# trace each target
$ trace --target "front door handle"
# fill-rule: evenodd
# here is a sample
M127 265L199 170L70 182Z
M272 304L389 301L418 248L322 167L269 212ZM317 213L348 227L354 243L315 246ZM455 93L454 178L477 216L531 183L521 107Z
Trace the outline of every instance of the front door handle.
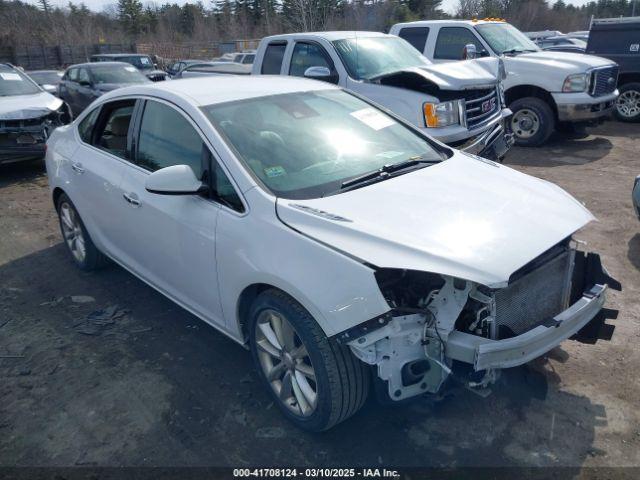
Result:
M131 194L124 193L123 196L126 201L133 206L137 207L141 205L140 201L134 193L129 193Z
M79 174L83 174L85 171L85 170L80 163L73 163L71 167L73 170Z

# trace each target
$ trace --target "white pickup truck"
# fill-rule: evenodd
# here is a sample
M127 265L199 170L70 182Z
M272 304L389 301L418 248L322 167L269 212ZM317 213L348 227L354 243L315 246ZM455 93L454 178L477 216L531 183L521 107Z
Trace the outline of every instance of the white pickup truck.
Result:
M505 106L501 93L499 60L490 58L465 61L444 65L434 65L416 51L406 42L398 37L376 32L343 32L290 33L267 37L260 42L251 74L290 75L322 80L338 85L386 108L394 114L405 119L432 137L470 153L494 159L501 159L512 144L512 135L505 133L504 122L511 113Z
M507 74L504 83L506 104L514 112L509 123L517 144L525 146L538 146L545 142L557 127L573 126L602 120L612 112L618 93L616 89L618 66L610 60L594 56L572 53L543 51L517 29L505 21L461 20L435 20L395 24L389 32L405 39L421 53L435 63L449 62L461 59L467 46L473 45L477 57L503 58Z

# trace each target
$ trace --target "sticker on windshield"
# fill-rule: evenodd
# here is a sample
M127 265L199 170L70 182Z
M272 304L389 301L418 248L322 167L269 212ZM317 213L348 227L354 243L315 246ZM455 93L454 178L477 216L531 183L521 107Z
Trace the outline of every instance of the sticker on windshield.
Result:
M136 68L131 66L127 66L126 68L125 66L125 70L132 72L135 72L136 70Z
M395 124L397 123L393 119L373 108L367 108L352 112L350 115L359 120L371 128L377 131Z
M281 166L272 166L274 167L269 167L264 169L264 171L267 177L272 178L284 175L286 175L286 173L285 169Z
M376 154L375 156L378 157L388 159L392 159L397 157L401 155L405 152L393 151L384 151L386 152L381 152Z
M22 81L22 79L20 75L16 73L0 73L0 75L4 80L13 81Z

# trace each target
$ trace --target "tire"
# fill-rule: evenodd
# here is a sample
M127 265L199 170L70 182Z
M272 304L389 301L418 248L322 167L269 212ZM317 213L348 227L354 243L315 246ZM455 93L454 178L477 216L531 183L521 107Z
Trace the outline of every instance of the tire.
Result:
M327 338L315 320L301 305L288 295L276 289L263 291L256 299L250 310L249 336L251 352L262 382L271 394L274 402L288 419L302 429L315 432L326 430L350 417L360 409L368 396L370 381L369 372L365 365L353 355L348 347L337 343L334 339ZM273 338L272 334L264 335L269 327L276 336L275 340L285 346L278 350L267 338ZM276 334L277 328L271 328L279 322L281 326L280 333ZM310 391L315 391L315 398L304 393ZM282 319L291 326L294 332L289 331ZM268 371L275 375L270 380L267 376ZM301 372L309 372L309 365L313 376ZM283 400L278 393L284 390ZM279 354L274 356L274 349ZM286 375L290 378L287 384Z
M513 113L509 124L509 128L514 135L516 145L527 147L535 147L540 146L548 140L555 128L555 116L551 108L544 100L534 97L525 97L512 102L509 106Z
M106 257L97 249L86 229L82 220L75 207L67 195L63 193L58 199L56 206L60 227L64 242L73 260L77 267L84 271L89 271L97 269L104 266L107 261ZM85 253L80 255L82 249Z
M627 83L618 88L620 93L616 102L616 107L614 111L615 117L622 122L638 122L640 119L640 83L637 82Z

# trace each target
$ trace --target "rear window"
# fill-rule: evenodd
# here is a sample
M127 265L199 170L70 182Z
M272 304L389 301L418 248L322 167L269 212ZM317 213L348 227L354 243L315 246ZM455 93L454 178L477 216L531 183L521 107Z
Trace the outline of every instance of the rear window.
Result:
M261 72L263 74L280 74L282 64L287 44L285 43L272 43L267 46L263 60Z

